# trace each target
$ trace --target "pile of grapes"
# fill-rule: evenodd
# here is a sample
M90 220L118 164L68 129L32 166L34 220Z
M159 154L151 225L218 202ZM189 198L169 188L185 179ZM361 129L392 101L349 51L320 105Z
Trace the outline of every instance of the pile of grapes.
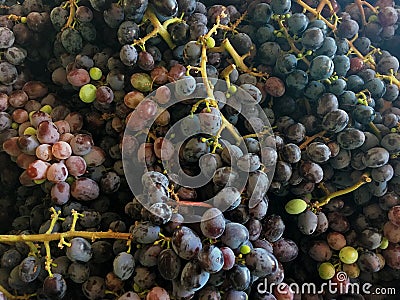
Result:
M231 300L398 299L400 274L400 81L399 65L400 49L400 7L392 0L88 0L1 0L0 9L0 299L117 299L121 300L216 299ZM317 289L293 289L312 283Z

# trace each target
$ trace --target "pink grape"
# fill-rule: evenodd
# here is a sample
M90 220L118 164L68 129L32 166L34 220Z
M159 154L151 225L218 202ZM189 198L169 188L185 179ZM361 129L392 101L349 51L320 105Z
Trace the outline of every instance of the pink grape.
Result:
M60 121L55 121L54 123L57 127L59 133L61 134L66 133L70 133L70 130L71 132L70 126L68 122L64 120L58 120Z
M34 155L35 153L36 148L39 146L39 142L37 138L34 136L22 136L20 137L19 137L17 142L20 149L23 153L31 155Z
M70 144L67 144L69 143L62 141L60 141L53 144L52 149L52 153L55 158L62 160L69 158L72 154L72 150Z
M165 104L169 102L171 97L171 92L168 86L159 86L161 87L157 88L155 95L155 100L160 104Z
M90 76L87 70L83 69L74 69L67 74L67 79L70 84L77 87L80 87L90 82Z
M75 133L81 130L83 126L83 116L80 114L76 112L71 112L73 113L69 113L65 118L65 121L69 122L71 133Z
M19 183L20 181L21 185L26 186L32 186L36 185L33 181L27 174L26 170L22 172L19 178Z
M16 161L17 166L23 169L27 169L30 163L31 163L36 160L36 156L32 155L24 154L26 153L22 153L17 156Z
M99 195L99 187L96 181L93 180L89 178L86 178L82 177L84 178L79 178L72 183L71 188L71 195L76 199L80 201L88 201L96 199Z
M37 158L42 160L45 161L51 161L53 158L52 150L52 146L48 144L40 144L36 149L36 154Z
M62 205L68 202L70 198L70 185L66 182L57 182L59 183L54 184L51 189L51 199L54 203L58 205Z
M102 165L106 158L106 154L105 153L100 147L94 146L93 146L91 150L88 154L84 155L83 157L87 165L87 166L94 167Z
M27 169L26 170L27 175L32 179L34 180L38 180L45 179L47 171L50 165L50 164L41 160L36 160L29 164L29 165Z
M221 247L220 250L222 251L224 259L224 263L223 270L229 270L234 266L235 262L235 255L231 248L227 247Z
M28 121L29 119L28 113L25 109L21 109L17 108L19 109L14 110L12 114L12 117L13 121L19 124L21 124Z
M64 133L60 135L59 141L63 141L69 143L70 143L70 142L74 136L73 134L69 133Z
M157 112L158 108L158 106L153 100L149 99L144 99L136 108L136 110L139 114L143 120L148 120L155 116Z
M48 168L47 173L47 179L51 182L58 183L56 182L61 182L66 180L68 176L68 172L67 168L64 163L60 162L61 163L54 163Z
M75 177L82 176L86 171L86 163L84 159L82 157L78 156L70 156L65 162L65 164L67 168L70 175Z
M18 137L12 137L4 142L3 145L3 150L9 155L13 157L16 157L23 152L21 150L18 146Z
M158 137L154 142L154 152L157 157L163 160L170 160L174 154L175 150L173 144L167 139L162 137Z
M30 117L30 121L32 126L36 128L40 125L39 124L45 121L51 122L52 120L51 116L48 114L44 112L40 111L35 111Z
M90 135L86 134L77 134L71 139L70 143L72 150L72 152L76 155L84 155L88 154L91 150L93 145L94 145L93 141Z
M55 143L59 140L60 135L56 126L53 122L47 121L45 121L40 123L37 129L37 139L38 139L40 143L54 144Z

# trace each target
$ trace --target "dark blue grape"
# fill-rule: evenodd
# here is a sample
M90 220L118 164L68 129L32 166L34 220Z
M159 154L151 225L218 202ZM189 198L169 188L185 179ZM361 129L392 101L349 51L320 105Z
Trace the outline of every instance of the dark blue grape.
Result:
M264 277L272 274L276 271L278 267L278 263L276 259L273 254L262 248L255 248L250 251L250 253L246 255L245 261L246 265L250 270L253 275L260 277Z
M133 274L135 266L135 261L133 257L130 253L122 252L121 251L115 258L113 262L113 271L116 276L122 280L127 280Z
M207 282L211 274L201 268L198 262L192 261L188 261L182 270L180 282L183 287L189 290L196 291L200 290Z
M366 125L373 121L375 118L375 111L372 107L364 105L357 105L352 112L352 115L355 121L356 121L359 123Z
M223 243L227 246L233 249L237 249L249 239L249 234L248 230L244 225L237 223L231 222L233 223L230 223L226 224L226 228L221 238L222 243Z
M301 34L307 27L309 23L309 21L306 15L302 13L295 13L289 18L287 23L288 25L289 31L294 34L297 35Z
M85 262L89 261L92 257L93 252L92 249L91 245L87 240L80 237L76 237L76 238L71 239L70 244L72 245L67 248L66 253L67 257L72 261Z
M377 78L375 78L370 80L365 83L364 88L369 90L368 91L371 93L372 98L377 99L381 98L385 93L386 91L386 87L384 83L381 79Z
M301 70L296 69L292 72L286 77L286 84L288 89L291 90L296 93L303 90L306 86L308 82L308 77L307 73Z
M247 266L241 265L234 265L232 269L229 270L228 275L229 281L234 289L237 290L246 290L249 286L251 282L251 278L250 271Z
M185 226L180 227L175 230L171 239L172 243L172 247L177 254L182 258L188 260L196 256L198 252L202 249L202 244L200 239L196 233L192 230Z
M161 276L165 279L168 280L172 280L176 279L179 275L181 268L181 261L178 255L171 249L163 249L165 250L161 251L157 259L157 266Z
M328 91L337 96L342 94L346 89L347 88L347 84L345 80L341 78L338 79L333 81L328 87Z
M216 273L223 269L224 263L224 256L222 251L217 247L213 245L206 245L199 251L198 256L198 260L201 267L202 268L206 271L210 273Z
M291 7L291 1L289 0L272 0L270 5L272 9L275 14L285 14L289 12Z
M269 65L273 66L277 60L280 52L280 45L274 42L266 42L262 44L261 45L257 52L258 55L263 64Z
M337 51L337 47L335 39L334 39L331 37L325 37L322 46L318 49L315 51L316 55L323 55L327 56L331 58L334 56Z
M305 30L302 36L301 42L304 48L307 49L312 50L316 50L320 48L323 45L324 41L324 34L321 29L316 27L312 27Z
M312 81L305 87L304 91L304 95L311 100L316 101L325 91L325 85L318 81Z
M292 72L296 69L298 60L297 59L293 54L287 53L281 53L277 58L275 67L276 71L283 75L286 75Z
M320 80L327 79L333 74L335 66L333 62L328 56L321 55L316 57L311 61L310 69L309 69L311 77L316 80Z
M363 88L364 84L364 81L360 76L356 75L351 75L347 77L347 88L351 91L352 91L356 93L360 92Z
M347 73L350 69L350 60L348 56L344 55L337 55L333 58L334 66L334 70L338 76L346 76Z

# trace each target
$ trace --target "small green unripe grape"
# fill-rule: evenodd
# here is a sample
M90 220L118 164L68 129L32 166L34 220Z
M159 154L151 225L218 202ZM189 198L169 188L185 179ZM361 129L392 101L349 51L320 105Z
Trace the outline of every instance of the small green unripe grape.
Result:
M20 20L20 22L24 24L27 23L27 17L21 17Z
M49 105L45 105L39 110L48 114L50 114L52 111L52 107Z
M131 76L130 80L133 87L141 92L148 92L152 91L152 78L146 73L135 73Z
M209 36L206 40L206 44L207 48L214 48L216 43L214 38L210 37Z
M68 176L66 180L64 181L71 185L74 181L74 178L72 176Z
M236 93L237 89L237 87L233 85L232 85L228 88L228 92L233 94Z
M11 128L16 130L17 128L18 130L19 124L15 122L14 122L11 124Z
M27 135L36 135L36 129L32 127L27 127L24 131L24 133L22 134Z
M79 98L84 102L86 103L90 103L94 101L96 97L96 92L97 88L92 84L86 84L80 88L79 94Z
M40 184L44 183L46 180L47 179L36 179L38 180L33 180L34 183L39 185Z
M91 67L89 71L89 76L90 74L91 79L96 80L100 80L102 77L102 73L101 69L100 69L97 67Z
M240 248L240 253L244 255L249 254L251 250L250 246L246 245L242 245Z
M32 112L29 112L28 116L31 123L32 120L31 119L32 115L37 111L31 111Z
M385 237L383 237L380 245L379 248L383 250L387 248L389 244L389 242L387 238Z
M327 280L333 278L336 272L335 268L332 264L328 262L325 262L321 264L318 269L319 275L322 279Z
M356 249L350 246L346 246L342 248L339 253L339 258L343 263L347 264L351 264L357 261L358 257L358 253Z
M285 16L286 19L289 19L291 16L290 12L289 14L288 12Z
M307 204L304 200L300 199L292 199L285 205L285 209L287 213L292 214L294 215L299 214L306 210L307 206Z
M371 15L368 19L368 23L372 23L378 21L378 17L375 15Z

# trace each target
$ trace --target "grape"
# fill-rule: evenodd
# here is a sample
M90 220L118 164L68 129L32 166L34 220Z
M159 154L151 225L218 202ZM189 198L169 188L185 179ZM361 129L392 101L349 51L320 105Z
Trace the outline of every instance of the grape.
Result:
M55 184L54 184L51 189L51 199L54 203L58 205L62 205L68 202L70 198L70 186L68 183L64 182L59 182Z
M379 270L383 268L383 265L381 265L381 262L378 256L374 252L370 251L365 251L367 252L362 252L359 257L357 263L361 271L370 273L379 271Z
M222 121L221 114L216 108L212 107L209 110L206 108L202 110L200 114L198 115L200 124L201 131L208 134L213 135L217 134L222 125Z
M86 262L90 260L92 256L92 249L90 243L86 240L82 238L78 237L70 239L71 246L67 247L66 254L69 259L74 262L76 261L79 262Z
M336 232L329 232L327 236L327 241L330 247L335 250L339 250L346 246L346 240L342 233Z
M76 262L74 262L69 265L68 270L68 275L71 280L76 283L83 283L89 279L90 275L90 270L88 265L87 264L83 264Z
M358 257L358 252L353 247L349 246L346 246L342 248L339 253L339 257L342 262L347 264L351 264L357 261Z
M194 77L190 76L184 76L179 79L179 80L175 82L175 94L179 97L185 98L190 95L195 91L196 87L196 81Z
M365 141L365 136L363 132L357 129L353 128L346 128L346 129L340 132L337 137L337 141L341 147L342 148L346 150L353 150L360 147Z
M72 155L65 161L65 164L67 168L69 174L72 176L78 177L86 173L86 163L84 159L80 156L76 156Z
M298 227L300 231L301 232L306 235L310 235L310 234L314 233L317 228L318 223L318 219L317 215L310 210L306 210L306 211L300 214L298 218Z
M245 260L246 260L246 265L250 270L253 275L260 277L264 277L272 274L276 272L278 267L278 263L275 257L269 252L262 248L253 248L248 255L247 253Z
M303 32L307 27L309 23L309 21L305 14L299 13L295 13L288 19L288 23L289 31L294 34L299 34Z
M328 161L331 155L331 151L328 146L322 143L318 142L311 142L306 149L307 155L310 159L317 163L322 163Z
M244 155L237 160L237 165L240 170L244 172L253 172L257 170L260 166L261 164L260 159L258 155L251 153L249 153Z
M49 276L45 278L44 282L43 283L43 290L46 297L60 299L64 297L66 293L67 289L67 285L65 280L60 274L54 273L52 277Z
M140 298L138 294L131 291L127 291L129 292L126 292L117 299L121 300L140 300ZM147 299L150 300L152 299Z
M259 47L258 52L259 57L263 62L263 63L267 65L272 66L275 64L278 59L280 48L279 44L278 44L274 42L265 42Z
M163 278L168 280L172 280L176 279L179 275L181 267L181 261L177 254L171 249L163 249L165 250L161 251L158 257L157 262L158 269L160 273L160 274Z
M199 251L198 255L198 259L200 267L204 270L210 273L216 273L223 269L224 263L224 255L222 251L217 247L212 245L206 245Z
M86 84L82 86L79 92L79 97L82 101L86 103L90 103L94 101L96 98L96 94L97 88L92 84Z
M104 279L100 277L96 276L90 276L87 281L85 281L82 285L82 291L85 296L89 299L93 300L96 299L103 298L105 295L106 288Z
M26 173L31 179L36 180L46 179L46 174L49 168L50 164L42 161L43 160L36 160L29 164L29 165L27 169L26 168Z
M320 28L312 27L310 27L303 32L301 41L303 46L307 49L314 50L320 49L323 44L324 40L324 34Z
M230 223L226 224L225 230L222 236L221 235L221 240L223 244L233 249L237 249L249 239L249 234L247 229L244 225L237 223L231 222L233 223Z
M389 160L389 153L386 149L379 147L375 147L370 149L366 152L362 158L362 161L366 167L377 168L382 166L386 164Z
M203 214L200 225L201 230L204 236L208 238L212 238L216 239L222 235L225 229L225 221L224 216L223 216L221 211L217 208L210 208Z
M344 111L340 109L329 112L325 115L322 122L322 126L323 126L325 130L331 131L337 133L343 130L347 125L349 121L349 118L348 114Z
M0 38L1 42L0 43L0 47L1 49L5 49L9 48L14 44L15 38L13 31L6 27L0 27Z
M186 226L181 227L176 229L173 234L172 239L172 247L177 254L182 258L188 260L194 257L202 248L201 240L196 233Z
M272 11L276 14L285 14L290 11L291 5L291 1L287 0L282 1L278 0L272 0L271 5Z
M115 258L113 262L113 271L117 277L118 276L121 280L127 280L133 274L135 266L135 262L133 257L131 254L124 252L120 252Z
M335 268L332 264L328 262L323 262L318 268L319 275L322 279L327 280L333 278L335 274Z
M46 176L49 181L54 183L61 182L66 180L68 176L68 172L67 168L64 163L60 162L61 163L54 163L48 167Z
M196 291L200 290L207 282L210 276L210 273L206 272L207 271L202 270L199 264L195 262L190 261L186 263L186 264L182 270L180 281L183 287L189 290Z
M308 252L311 258L318 262L322 262L327 261L331 258L332 254L332 252L328 245L325 241L321 240L316 240L315 242L314 240Z
M285 229L285 225L282 219L279 215L273 214L274 215L267 216L264 221L265 223L264 231L263 231L262 235L267 241L271 242L275 242L281 238Z

